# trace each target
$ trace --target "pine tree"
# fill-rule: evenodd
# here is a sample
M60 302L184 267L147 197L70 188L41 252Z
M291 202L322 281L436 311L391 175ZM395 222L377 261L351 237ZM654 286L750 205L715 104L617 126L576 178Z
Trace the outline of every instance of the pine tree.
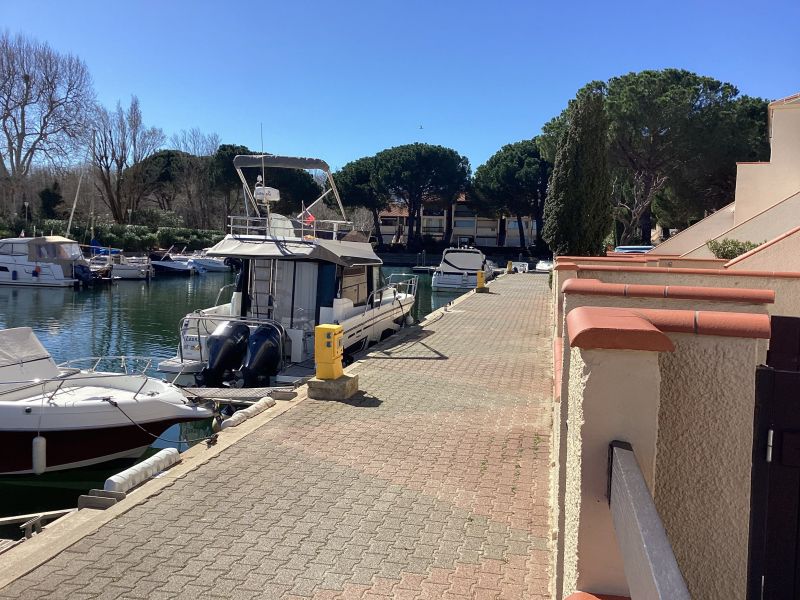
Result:
M555 255L597 255L603 252L603 241L610 231L612 223L611 192L607 160L607 119L605 114L603 90L599 87L583 90L576 100L569 122L559 141L545 205L543 236Z

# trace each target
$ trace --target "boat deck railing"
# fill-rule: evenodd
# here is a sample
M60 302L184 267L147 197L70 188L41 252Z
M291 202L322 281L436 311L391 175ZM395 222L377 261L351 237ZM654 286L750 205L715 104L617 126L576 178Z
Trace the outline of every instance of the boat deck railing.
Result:
M260 236L266 238L276 237L299 238L317 238L339 240L355 229L351 221L338 220L315 219L310 221L299 219L288 219L292 226L291 228L274 221L270 222L268 217L228 215L228 230L233 235Z

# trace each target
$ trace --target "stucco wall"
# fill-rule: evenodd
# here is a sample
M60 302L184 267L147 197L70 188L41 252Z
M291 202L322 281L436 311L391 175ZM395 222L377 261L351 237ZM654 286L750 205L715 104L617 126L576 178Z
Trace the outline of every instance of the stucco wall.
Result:
M775 238L796 226L800 225L800 189L795 194L779 202L775 205L713 238L719 241L723 239L734 239L742 242L747 241L759 244ZM683 256L692 258L710 258L714 256L705 243ZM781 270L793 270L788 268L781 266ZM796 167L800 171L800 165ZM773 266L768 270L774 270Z
M579 272L580 278L597 279L604 282L615 283L673 285L687 285L692 286L767 289L774 290L776 295L775 303L766 307L770 315L800 316L800 277L755 277L738 274L732 270L727 270L724 274L714 275L666 272L620 271L603 271L583 270ZM780 265L773 265L773 270L780 269Z
M731 264L727 269L732 271L739 270L772 270L777 264L782 269L793 271L800 271L800 231L761 249L753 254ZM800 205L798 211L798 225L800 225ZM797 198L800 199L800 193Z
M563 585L557 592L559 598L579 590L591 590L596 593L624 595L628 593L622 560L618 549L612 520L606 497L608 444L615 439L631 442L645 479L652 493L655 481L657 415L660 396L658 355L652 352L617 350L583 350L575 348L571 350L568 392L568 414L566 434L566 466L563 541Z
M661 371L661 393L655 486L655 502L693 599L744 598L746 585L755 368L756 340L671 334L677 351L658 355Z
M686 229L669 238L650 251L646 255L682 255L696 248L707 240L713 238L734 226L734 204L731 203Z
M800 191L800 131L800 106L795 104L775 108L772 113L772 122L771 155L769 163L755 164L744 163L737 165L735 224L739 224L764 210L770 206Z

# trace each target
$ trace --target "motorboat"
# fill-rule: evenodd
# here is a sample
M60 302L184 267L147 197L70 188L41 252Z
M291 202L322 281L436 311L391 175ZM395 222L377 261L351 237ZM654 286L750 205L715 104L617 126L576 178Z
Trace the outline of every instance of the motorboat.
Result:
M479 249L468 247L449 248L444 251L440 265L433 273L431 285L433 291L462 290L473 289L477 287L477 272L483 272L486 282L494 277L494 268Z
M535 266L535 271L540 272L548 272L553 270L554 265L552 260L539 260Z
M57 365L29 327L0 330L0 435L3 451L0 455L0 476L48 472L88 466L122 458L137 458L169 427L177 423L207 419L214 415L211 409L192 402L170 383L145 375L145 369L135 373L135 359L118 357L125 368L122 372L101 371L94 368L102 359L91 358L87 368L77 367L78 361Z
M346 357L388 336L410 322L419 277L411 274L394 274L387 280L381 276L381 262L365 235L351 228L328 165L323 160L269 155L236 155L233 164L243 184L246 214L229 216L229 232L221 242L208 249L205 255L242 262L229 303L218 303L224 290L220 290L216 306L191 312L179 324L180 340L176 356L159 364L159 370L178 385L256 387L296 383L314 374L314 329L319 324L341 324ZM263 187L259 180L251 190L242 169L266 167L323 171L327 180L327 191L294 218L270 212L270 203L278 200L280 191ZM341 221L314 219L310 209L331 193L342 215Z
M196 266L189 264L188 260L181 260L172 257L169 251L165 252L154 252L149 254L149 260L156 275L164 275L189 276L197 272Z
M178 255L172 255L173 260L184 262L194 267L200 272L231 272L231 267L225 262L225 258L208 256L207 254L208 248L201 251L196 251L191 254L182 253Z
M95 273L101 273L107 276L115 279L130 280L146 280L152 277L153 273L153 268L148 257L129 257L125 256L120 252L116 253L110 252L100 254L96 254L91 258L89 262L91 270Z
M24 237L0 239L0 285L55 287L73 287L82 284L86 285L92 282L92 274L89 264L84 257L77 242L61 236L42 236L38 237Z

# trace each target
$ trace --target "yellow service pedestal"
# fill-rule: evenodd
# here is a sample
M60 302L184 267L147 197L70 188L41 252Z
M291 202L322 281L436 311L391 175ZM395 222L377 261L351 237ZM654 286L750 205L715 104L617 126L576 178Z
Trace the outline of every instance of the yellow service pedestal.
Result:
M343 330L342 325L324 324L315 327L315 352L316 374L317 378L323 380L337 379L343 375L342 359L343 353Z
M513 261L509 260L507 263L507 268L506 273L508 274L512 274L513 272Z
M488 288L485 283L485 273L482 271L478 271L476 275L477 280L476 291L478 293L484 293L488 292Z
M342 366L343 348L343 329L340 325L325 324L315 327L315 350L316 376L308 381L308 396L313 399L326 400L345 400L353 396L358 390L358 375L344 375Z

